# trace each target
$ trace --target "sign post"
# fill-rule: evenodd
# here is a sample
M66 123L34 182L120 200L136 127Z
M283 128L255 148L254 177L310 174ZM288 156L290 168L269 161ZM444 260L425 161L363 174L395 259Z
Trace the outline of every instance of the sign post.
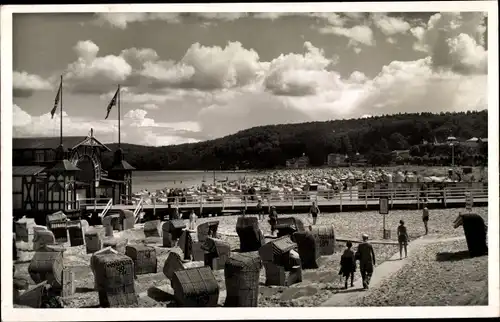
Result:
M390 239L390 230L386 230L386 216L389 212L388 201L388 197L380 197L379 200L379 204L380 210L379 208L379 213L383 215L383 239Z
M474 200L473 202L473 197L471 193L469 192L467 192L466 195L466 209L470 212L472 211Z

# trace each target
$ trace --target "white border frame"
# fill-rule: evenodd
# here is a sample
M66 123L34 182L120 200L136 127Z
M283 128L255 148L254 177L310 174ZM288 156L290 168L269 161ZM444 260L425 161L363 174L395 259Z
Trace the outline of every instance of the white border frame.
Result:
M498 209L499 199L498 116L498 14L496 1L471 1L437 2L428 2L314 3L283 3L179 4L157 4L97 5L10 5L1 7L1 189L5 197L1 203L2 218L1 233L2 243L1 262L2 280L1 297L2 321L78 321L84 319L89 321L106 320L110 321L129 320L188 320L249 319L291 319L376 318L401 318L430 317L434 318L467 317L500 317L499 283L499 224ZM394 12L483 11L488 12L488 84L489 96L488 100L489 178L489 218L488 222L489 250L489 306L447 307L359 307L345 308L341 307L287 308L253 308L249 309L225 308L203 309L204 310L174 308L86 309L14 309L11 302L12 294L11 238L12 186L12 139L12 33L12 13L87 12L145 12L360 12ZM207 314L206 310L212 310L211 314Z

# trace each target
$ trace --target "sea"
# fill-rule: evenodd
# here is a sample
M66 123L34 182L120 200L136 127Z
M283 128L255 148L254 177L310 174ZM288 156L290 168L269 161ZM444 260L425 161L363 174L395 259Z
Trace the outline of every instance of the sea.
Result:
M152 192L160 189L169 188L185 188L195 186L200 186L204 180L206 184L210 184L214 182L214 178L216 182L227 180L231 181L261 176L266 172L248 171L241 170L235 171L205 171L187 170L185 171L136 171L133 173L132 184L132 191L137 192L145 190Z

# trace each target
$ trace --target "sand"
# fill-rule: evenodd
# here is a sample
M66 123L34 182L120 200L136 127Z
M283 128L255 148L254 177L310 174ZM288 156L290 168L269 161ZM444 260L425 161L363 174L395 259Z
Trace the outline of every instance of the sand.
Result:
M343 282L338 275L340 256L344 248L343 243L337 243L336 254L319 258L320 269L303 270L303 281L289 287L265 286L265 269L261 268L258 307L304 306L318 306L342 288ZM138 307L171 307L177 305L173 299L169 281L162 273L164 263L170 251L181 252L178 247L168 248L161 247L161 238L147 238L148 243L155 247L158 261L158 273L154 274L138 275L135 286L139 301ZM86 254L84 245L77 247L68 247L64 254L64 264L71 267L75 273L76 295L63 299L65 307L81 308L86 307L98 307L99 303L97 293L93 290L94 278L89 266L91 254ZM347 238L358 239L362 233L367 233L374 239L382 239L382 215L375 212L321 214L317 224L334 224L337 238ZM429 223L430 235L444 237L463 236L463 229L453 229L452 224L458 213L459 209L443 209L439 210L431 210L431 219ZM392 239L396 241L395 230L400 219L405 220L411 239L423 235L424 230L421 220L421 210L417 211L391 211L386 220L387 226L394 230ZM206 218L198 219L197 224L213 220L219 220L219 230L222 239L230 243L232 251L239 248L239 238L235 236L236 215L226 217ZM30 250L30 243L16 243L19 249L20 259L17 263L15 276L26 278L32 287L34 283L29 276L27 268L34 252ZM145 239L142 226L138 225L134 229L121 232L115 231L115 237L126 238L129 243L144 243ZM397 245L382 245L374 244L378 266L399 250ZM219 301L222 306L225 295L224 270L218 270L213 272L220 288L220 296ZM487 207L473 209L487 221ZM267 218L259 223L261 228L267 234L270 229ZM306 219L308 215L302 214L293 216ZM411 277L403 276L403 279Z

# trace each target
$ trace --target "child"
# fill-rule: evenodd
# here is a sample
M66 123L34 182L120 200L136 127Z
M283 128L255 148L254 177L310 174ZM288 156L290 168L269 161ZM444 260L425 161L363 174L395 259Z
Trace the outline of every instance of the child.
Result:
M316 203L316 201L313 201L312 205L310 209L310 213L313 219L313 225L315 225L317 220L317 217L320 212L319 208Z
M349 288L348 287L348 280L350 276L351 282L351 287L353 287L354 286L353 281L354 277L354 273L356 269L356 264L354 252L351 250L352 244L349 240L346 244L347 248L342 255L340 264L341 266L339 273L339 275L343 275L345 278L345 289Z
M274 231L276 230L276 227L278 216L275 206L271 206L270 212L269 215L270 220L269 221L271 228L271 235L274 235Z
M407 244L409 240L406 227L404 225L404 221L402 220L400 220L400 225L399 225L397 230L399 246L400 248L400 259L402 259L402 251L404 247L405 257L406 259L407 255Z
M195 214L194 210L191 210L191 212L189 218L189 229L191 230L195 230L197 218L199 217Z
M425 235L429 234L428 233L428 228L429 214L429 210L426 205L423 209L422 218L424 224L425 230Z
M262 220L264 218L263 213L262 201L260 197L258 200L258 202L256 208L256 209L258 216L259 220Z

